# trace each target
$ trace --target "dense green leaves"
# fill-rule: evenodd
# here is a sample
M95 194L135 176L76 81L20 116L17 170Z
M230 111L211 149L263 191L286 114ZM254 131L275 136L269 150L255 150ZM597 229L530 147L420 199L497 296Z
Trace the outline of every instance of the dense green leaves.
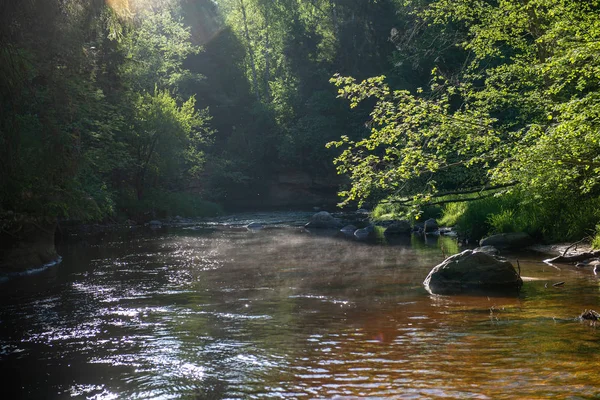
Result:
M340 96L348 98L352 107L368 98L377 100L371 115L372 130L369 137L361 141L342 140L333 144L346 146L338 160L338 171L352 175L352 189L342 193L346 201L366 199L370 196L429 199L446 191L484 189L490 185L515 185L514 189L534 199L560 198L567 196L592 196L598 193L600 149L597 142L600 138L598 90L600 86L600 34L599 3L558 0L540 0L524 2L508 0L496 2L439 0L422 9L419 14L440 36L465 37L455 44L468 54L466 63L449 71L447 65L434 69L430 88L413 92L391 90L380 76L357 83L351 78L338 77L333 81L340 89ZM453 175L463 177L450 182L441 172L453 167ZM448 34L445 29L453 25L458 33Z
M138 200L143 200L145 189L182 190L187 187L186 178L197 177L203 165L205 149L212 131L208 125L208 111L196 109L194 97L186 98L180 95L182 86L200 78L183 67L184 61L200 49L190 43L190 32L175 15L174 9L163 8L155 12L139 13L135 19L123 19L99 2L64 1L60 3L36 0L17 7L2 1L4 25L0 37L0 53L3 76L0 80L1 109L0 120L0 208L25 213L76 219L101 219L120 211L128 194L135 193Z

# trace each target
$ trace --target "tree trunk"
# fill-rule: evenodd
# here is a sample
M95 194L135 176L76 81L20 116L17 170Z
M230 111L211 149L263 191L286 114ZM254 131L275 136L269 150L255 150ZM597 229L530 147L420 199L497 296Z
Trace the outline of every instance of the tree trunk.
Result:
M265 99L267 103L270 102L270 92L269 83L270 79L269 60L270 47L269 36L269 26L270 18L269 9L268 5L265 5L265 55L264 53L265 61Z
M258 83L255 61L254 53L251 42L248 26L246 10L243 0L239 0L239 2L242 13L244 28L245 40L246 38L248 52L251 65L253 83L255 95L258 101L260 99Z

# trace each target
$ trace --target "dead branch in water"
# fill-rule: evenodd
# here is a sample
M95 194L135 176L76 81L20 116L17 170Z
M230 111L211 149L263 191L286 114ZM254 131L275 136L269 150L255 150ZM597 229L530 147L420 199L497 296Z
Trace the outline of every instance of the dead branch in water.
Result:
M565 249L562 255L564 257L565 257L569 249L575 246L575 250L577 245L585 241L588 238L584 238L571 244Z
M543 261L548 264L555 263L571 263L575 262L584 261L593 258L600 257L600 250L596 250L598 251L586 252L578 255L570 256L559 256L549 259Z

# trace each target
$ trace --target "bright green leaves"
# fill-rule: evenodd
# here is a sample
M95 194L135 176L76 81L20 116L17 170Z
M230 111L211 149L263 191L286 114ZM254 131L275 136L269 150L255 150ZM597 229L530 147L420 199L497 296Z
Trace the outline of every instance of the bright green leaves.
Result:
M419 15L443 36L452 23L464 32L466 40L457 45L471 53L461 70L451 72L433 68L430 91L419 89L415 93L391 90L380 76L358 83L350 77L335 76L332 81L339 89L339 95L349 100L351 108L368 99L375 100L370 119L371 133L366 139L353 143L345 141L345 150L336 160L339 169L351 174L352 188L344 193L345 201L364 200L370 196L426 199L429 195L454 189L466 190L475 185L493 184L504 185L517 183L520 191L543 197L571 194L590 195L599 191L600 153L600 46L600 2L581 2L562 0L501 0L497 2L440 0L431 3Z
M176 90L182 80L187 78L198 79L200 77L190 77L188 72L183 67L183 62L189 55L198 53L201 49L190 42L190 29L184 26L181 21L175 18L168 9L160 12L143 14L137 23L130 26L120 43L125 61L121 68L121 75L125 84L138 91L152 92L155 86Z
M349 99L353 107L369 98L376 102L371 113L371 134L361 141L352 142L345 138L329 145L348 146L335 161L338 166L338 172L349 173L352 180L352 187L343 194L345 203L355 200L361 201L376 193L385 193L396 196L404 196L410 193L407 189L426 195L436 192L435 177L449 170L463 169L487 160L499 141L497 132L493 129L494 119L483 114L467 110L453 110L449 103L449 96L447 92L428 98L413 95L406 91L392 91L384 81L385 77L374 77L357 84L352 78L337 76L331 81L339 87L340 96Z

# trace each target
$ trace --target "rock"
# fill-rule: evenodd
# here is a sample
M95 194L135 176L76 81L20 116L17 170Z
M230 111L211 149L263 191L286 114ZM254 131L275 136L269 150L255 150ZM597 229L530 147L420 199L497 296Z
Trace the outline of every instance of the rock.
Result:
M424 224L423 228L425 233L429 233L434 232L438 230L438 225L436 220L432 218L430 218L424 222Z
M371 212L368 210L363 208L356 210L356 213L363 214L368 214Z
M600 313L597 312L593 310L583 310L585 311L581 314L579 318L583 320L587 320L596 321L600 319Z
M418 222L414 224L413 228L413 232L418 232L422 233L424 230L424 223L422 222Z
M392 220L382 220L381 221L377 221L374 223L378 226L387 227L398 221Z
M246 225L246 228L249 230L259 230L263 228L264 227L261 223L255 222L251 222L250 224Z
M479 247L474 249L473 252L481 252L494 256L498 256L499 254L499 250L493 246L491 246L487 245L489 246L485 246Z
M38 268L53 262L59 259L55 246L55 233L57 226L56 220L51 218L35 218L15 213L10 215L5 219L0 218L0 240L0 273L5 272L11 273L25 271L29 269Z
M355 238L359 240L365 240L371 236L374 232L374 226L370 225L366 227L361 229L357 229L354 233Z
M401 221L396 221L387 227L385 231L384 230L384 235L388 236L391 235L408 235L412 232L412 228L409 222L405 220L399 220Z
M310 220L305 226L306 228L327 229L339 229L342 225L340 221L332 216L331 214L325 211L321 211L313 215Z
M352 225L346 225L339 231L346 235L351 236L352 236L357 229L358 229L356 226Z
M498 234L488 237L481 239L479 243L480 246L493 246L499 249L510 248L522 248L530 245L533 243L533 239L529 234L522 232L517 232L513 233L506 233Z
M158 220L152 220L147 223L150 227L160 227L162 226L162 222Z
M490 255L484 252L470 250L466 250L448 258L432 269L424 282L426 289L433 294L453 294L469 292L490 292L495 293L518 292L523 283L520 277L510 262L502 258Z

